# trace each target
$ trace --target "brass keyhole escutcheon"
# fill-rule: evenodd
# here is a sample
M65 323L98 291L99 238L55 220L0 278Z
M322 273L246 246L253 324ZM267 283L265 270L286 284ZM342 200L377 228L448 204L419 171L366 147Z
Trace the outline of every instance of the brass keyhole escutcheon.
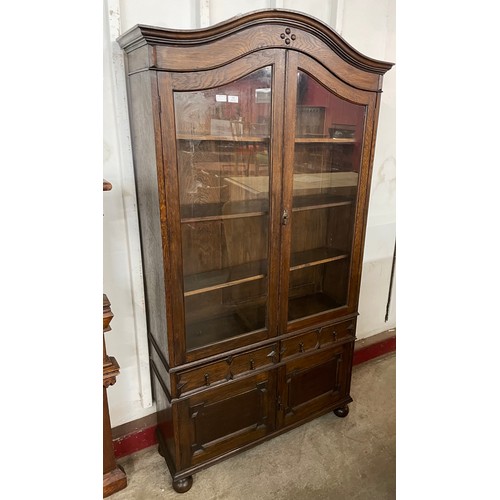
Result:
M289 220L289 216L288 211L287 209L284 209L282 215L282 225L287 225Z

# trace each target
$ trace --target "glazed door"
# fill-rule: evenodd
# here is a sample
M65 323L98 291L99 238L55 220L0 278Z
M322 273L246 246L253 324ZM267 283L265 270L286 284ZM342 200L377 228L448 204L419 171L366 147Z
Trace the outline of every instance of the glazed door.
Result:
M277 333L277 295L279 250L270 237L279 230L280 158L283 134L275 128L283 113L284 51L268 50L255 53L215 70L189 73L159 73L158 78L162 112L167 208L166 218L170 236L169 247L175 322L173 326L176 345L176 364L195 360L265 339Z
M318 322L354 312L357 308L357 291L360 271L362 234L361 226L366 200L359 197L361 183L367 183L369 157L371 150L372 131L364 130L374 109L375 101L370 93L354 89L345 84L311 58L299 53L290 53L288 59L285 123L294 123L295 127L285 128L284 182L282 216L282 237L284 253L281 284L284 293L281 303L281 330L290 331Z

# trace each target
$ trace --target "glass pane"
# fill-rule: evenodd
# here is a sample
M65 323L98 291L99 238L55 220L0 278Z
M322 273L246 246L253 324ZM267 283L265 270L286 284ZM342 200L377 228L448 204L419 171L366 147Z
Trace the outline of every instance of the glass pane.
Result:
M235 336L266 328L267 303L269 199L269 144L271 101L271 67L265 67L225 86L199 91L174 93L176 121L180 200L186 322L186 343L188 350L202 347Z
M291 262L290 272L288 320L291 321L328 311L347 304L348 287L353 231L365 112L365 107L341 99L304 72L298 71L296 131L293 184Z

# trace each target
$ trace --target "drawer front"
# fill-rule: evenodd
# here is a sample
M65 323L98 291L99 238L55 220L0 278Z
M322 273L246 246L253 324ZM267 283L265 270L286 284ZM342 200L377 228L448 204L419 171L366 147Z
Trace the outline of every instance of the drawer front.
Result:
M311 352L317 349L330 346L349 337L354 339L355 327L355 318L338 323L324 326L286 339L281 342L281 360L304 353Z
M234 377L241 376L255 370L269 366L278 361L277 344L271 344L273 345L234 356L230 367Z
M318 342L318 338L319 330L317 329L312 331L289 338L281 342L281 349L282 359L290 357L299 354L317 349L319 346Z
M322 328L319 333L319 341L320 347L330 345L336 342L344 339L350 337L354 338L356 321L354 318L350 320L335 324L326 326Z
M277 351L277 344L273 344L262 348L228 357L222 360L204 365L200 367L178 373L176 386L177 390L177 397L193 391L208 387L211 387L248 374L256 370L272 365L278 360Z

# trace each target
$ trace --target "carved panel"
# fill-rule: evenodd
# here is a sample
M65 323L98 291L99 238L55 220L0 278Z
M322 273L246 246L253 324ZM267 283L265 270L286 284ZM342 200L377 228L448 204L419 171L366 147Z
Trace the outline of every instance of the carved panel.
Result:
M280 425L290 425L309 416L316 415L326 411L330 408L345 395L347 382L345 375L344 363L345 359L344 351L351 348L350 343L336 348L317 351L313 354L289 362L286 366L286 373L283 404L283 416L280 421Z
M269 433L274 427L274 407L275 387L273 375L267 371L254 377L220 387L195 395L179 404L186 407L189 415L190 436L189 453L186 445L186 452L191 454L191 465L228 452Z
M338 376L337 363L340 358L334 358L326 363L299 371L295 371L290 374L287 379L287 384L289 385L287 403L287 412L291 411L295 407L311 400L328 392L333 392L337 391L338 383Z

